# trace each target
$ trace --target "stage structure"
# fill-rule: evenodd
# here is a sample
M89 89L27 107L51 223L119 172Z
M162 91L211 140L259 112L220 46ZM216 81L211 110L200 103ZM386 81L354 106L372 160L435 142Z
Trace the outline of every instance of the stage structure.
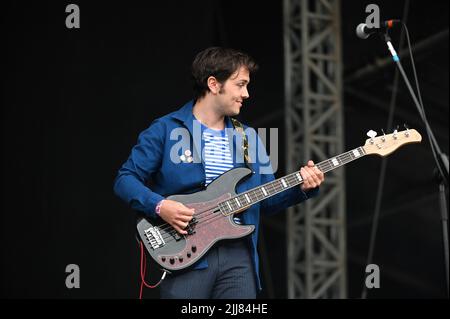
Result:
M285 102L285 110L287 165L287 172L298 170L298 165L312 159L318 162L344 152L344 132L342 94L342 57L340 15L340 0L284 0L284 12ZM345 182L344 167L328 172L319 197L289 209L287 220L287 273L288 298L347 298L346 253Z

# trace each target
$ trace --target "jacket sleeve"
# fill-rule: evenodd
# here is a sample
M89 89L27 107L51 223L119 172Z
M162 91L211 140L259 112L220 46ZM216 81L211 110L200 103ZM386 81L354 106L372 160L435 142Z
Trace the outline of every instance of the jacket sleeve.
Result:
M134 209L141 211L151 217L156 217L155 208L158 202L165 198L154 192L146 185L152 173L156 172L160 167L164 150L165 132L164 124L157 120L150 125L151 126L139 135L137 144L133 147L130 155L126 161L119 170L114 182L114 193Z
M261 213L267 215L271 215L292 206L318 195L319 191L319 187L304 192L299 185L298 185L281 192L261 202ZM267 158L267 163L260 163L264 169L261 173L261 185L275 180L273 169L265 148L260 138L258 136L258 159Z

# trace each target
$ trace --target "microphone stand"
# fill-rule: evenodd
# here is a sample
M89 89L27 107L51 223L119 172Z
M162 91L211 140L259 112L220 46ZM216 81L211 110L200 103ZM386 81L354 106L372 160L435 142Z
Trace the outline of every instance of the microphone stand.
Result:
M448 211L447 213L448 207L446 201L447 200L446 193L445 184L442 179L441 175L438 170L436 173L439 186L440 207L442 224L444 248L445 263L446 271L447 293L449 293L449 268L448 270L449 262L448 238ZM447 158L447 165L448 163L448 156Z
M394 61L398 67L411 95L415 105L425 125L427 131L437 168L437 179L439 186L439 192L443 237L443 243L445 264L447 297L449 293L449 257L448 234L448 221L446 189L448 187L449 165L448 156L442 152L435 138L424 113L423 107L419 102L405 72L398 56L391 42L391 39L387 29L384 35L384 39L392 56Z

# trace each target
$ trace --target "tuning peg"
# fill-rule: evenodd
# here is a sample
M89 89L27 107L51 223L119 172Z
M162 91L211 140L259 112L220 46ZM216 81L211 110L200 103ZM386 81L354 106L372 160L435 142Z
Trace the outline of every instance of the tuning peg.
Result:
M404 123L405 130L406 128L405 136L408 137L409 137L410 134L408 126L405 124Z
M394 131L393 134L393 138L396 139L397 139L398 129L398 125L397 127Z
M373 130L369 130L367 133L367 136L371 138L370 143L373 144L374 142L374 140L373 140L376 135L377 137L377 132Z
M381 138L384 143L386 139L385 137L386 135L383 129L381 129L382 133L383 133L383 137Z
M373 130L369 130L367 133L367 136L373 138L376 136L377 136L377 132Z

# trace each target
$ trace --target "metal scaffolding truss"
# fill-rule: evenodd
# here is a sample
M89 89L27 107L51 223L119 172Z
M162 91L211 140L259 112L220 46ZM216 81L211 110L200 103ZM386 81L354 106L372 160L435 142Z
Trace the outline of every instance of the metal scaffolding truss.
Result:
M340 0L284 0L285 93L285 115L287 146L287 166L289 173L296 170L310 158L318 162L343 152L342 67L340 23ZM295 207L289 208L287 220L287 245L288 249L287 276L288 298L347 298L346 281L345 195L345 178L343 167L328 173L319 196Z

